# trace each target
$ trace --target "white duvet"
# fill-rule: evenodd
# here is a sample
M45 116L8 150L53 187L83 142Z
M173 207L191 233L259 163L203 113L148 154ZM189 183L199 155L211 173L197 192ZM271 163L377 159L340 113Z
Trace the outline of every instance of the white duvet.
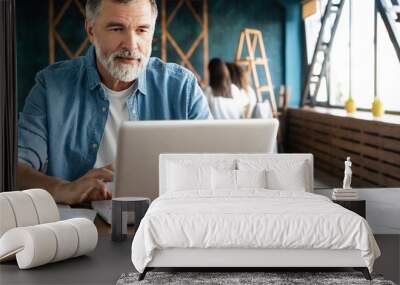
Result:
M380 251L373 236L370 228L366 220L354 213L334 203L324 196L304 192L249 189L240 191L211 193L194 191L184 191L167 193L154 200L139 227L134 238L132 246L132 261L136 269L141 273L152 258L155 249L176 248L278 248L324 249L359 249L367 267L372 271L374 260L380 255Z

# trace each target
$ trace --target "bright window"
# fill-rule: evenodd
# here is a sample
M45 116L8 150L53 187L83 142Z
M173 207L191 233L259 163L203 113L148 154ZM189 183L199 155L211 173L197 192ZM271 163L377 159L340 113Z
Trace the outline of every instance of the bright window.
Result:
M400 64L386 28L378 12L377 39L378 43L377 64L376 68L374 61L374 22L375 0L352 0L345 3L332 46L327 73L328 80L322 80L320 88L316 98L316 102L327 103L333 106L342 106L350 94L354 99L358 108L370 109L374 97L375 83L374 71L377 67L377 92L387 110L394 111L400 111ZM320 0L318 12L305 20L308 62L310 63L314 50L321 24L321 18L324 13L326 0ZM398 32L400 32L400 23L398 23Z
M397 56L382 19L380 15L378 15L378 27L377 31L378 41L378 46L377 77L377 89L378 95L381 99L385 108L392 111L400 111L400 62ZM398 28L400 33L400 22Z
M332 47L330 58L330 105L343 106L345 101L349 95L350 89L349 65L350 63L349 35L350 29L349 5L350 1L346 1L340 18Z
M370 108L374 97L374 13L375 9L374 0L352 0L347 2L351 3L351 50L352 50L350 58L351 58L351 94L355 101L357 106L361 108Z

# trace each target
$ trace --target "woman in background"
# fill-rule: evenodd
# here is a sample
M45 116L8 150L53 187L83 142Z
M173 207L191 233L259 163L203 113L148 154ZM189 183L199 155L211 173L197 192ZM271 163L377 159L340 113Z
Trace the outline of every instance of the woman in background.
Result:
M240 99L244 107L244 111L241 117L247 118L251 118L253 111L255 104L256 106L257 100L256 95L254 89L249 85L248 80L248 74L241 66L237 64L232 62L233 63L226 63L229 71L232 83L240 89L241 93Z
M228 69L223 61L219 58L215 58L210 61L208 66L209 76L209 85L204 92L206 96L214 119L239 119L243 111L243 106L238 98L241 96L241 92L236 86L231 83L231 81Z

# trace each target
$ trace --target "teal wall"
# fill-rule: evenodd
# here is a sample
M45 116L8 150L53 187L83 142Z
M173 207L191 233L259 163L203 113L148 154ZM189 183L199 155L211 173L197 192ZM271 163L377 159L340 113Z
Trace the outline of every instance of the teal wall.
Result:
M277 94L281 84L289 85L292 94L290 103L293 107L298 104L300 96L301 64L300 26L301 22L299 1L249 0L209 0L209 58L220 57L227 61L233 61L240 32L245 27L258 29L262 31L271 71L272 80ZM48 1L44 0L36 1L17 0L17 52L18 106L21 111L25 99L33 85L35 74L48 64ZM186 6L177 16L169 29L185 52L199 33L202 27L191 17ZM59 23L57 30L71 48L71 50L75 50L84 36L83 19L76 8L67 10L67 14ZM193 64L202 75L202 47L198 47L192 58ZM159 22L155 34L155 39L153 47L153 56L160 56L160 39L161 33ZM168 51L168 61L179 62L177 56L169 46ZM67 57L58 46L56 50L56 59L61 60ZM64 0L55 0L55 6L57 11ZM195 8L200 12L202 7L199 1ZM169 5L167 10L171 11L173 6Z
M255 1L231 0L228 4L235 8L227 9L227 1L210 1L210 33L209 37L210 43L210 58L218 56L228 61L232 61L234 59L240 33L243 28L247 27L261 30L263 35L266 52L268 58L275 94L278 94L280 85L284 83L284 11L281 5L277 4L276 1L269 1L263 0ZM260 78L265 78L261 75L264 74L263 69L259 67ZM266 84L265 79L259 83Z
M285 84L288 88L290 96L288 104L292 107L296 107L300 105L302 82L303 78L302 77L303 71L302 69L304 65L303 56L304 46L305 46L302 29L303 24L301 14L301 1L297 0L279 0L285 9L285 43L284 48L285 70L284 79L285 77Z

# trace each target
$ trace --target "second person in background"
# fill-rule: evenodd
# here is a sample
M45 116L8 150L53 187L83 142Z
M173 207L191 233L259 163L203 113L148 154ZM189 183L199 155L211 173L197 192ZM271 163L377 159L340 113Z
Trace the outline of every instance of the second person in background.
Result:
M240 99L244 107L244 110L242 116L244 118L251 118L252 116L253 110L257 102L256 95L254 89L250 86L248 78L248 73L239 65L233 62L229 63L226 63L228 69L230 74L231 82L238 87L241 92Z
M241 99L241 92L238 87L232 84L228 69L224 62L218 58L213 58L209 63L208 67L209 75L209 85L204 92L207 98L211 112L215 120L216 119L239 119L243 113L244 109L243 101Z

